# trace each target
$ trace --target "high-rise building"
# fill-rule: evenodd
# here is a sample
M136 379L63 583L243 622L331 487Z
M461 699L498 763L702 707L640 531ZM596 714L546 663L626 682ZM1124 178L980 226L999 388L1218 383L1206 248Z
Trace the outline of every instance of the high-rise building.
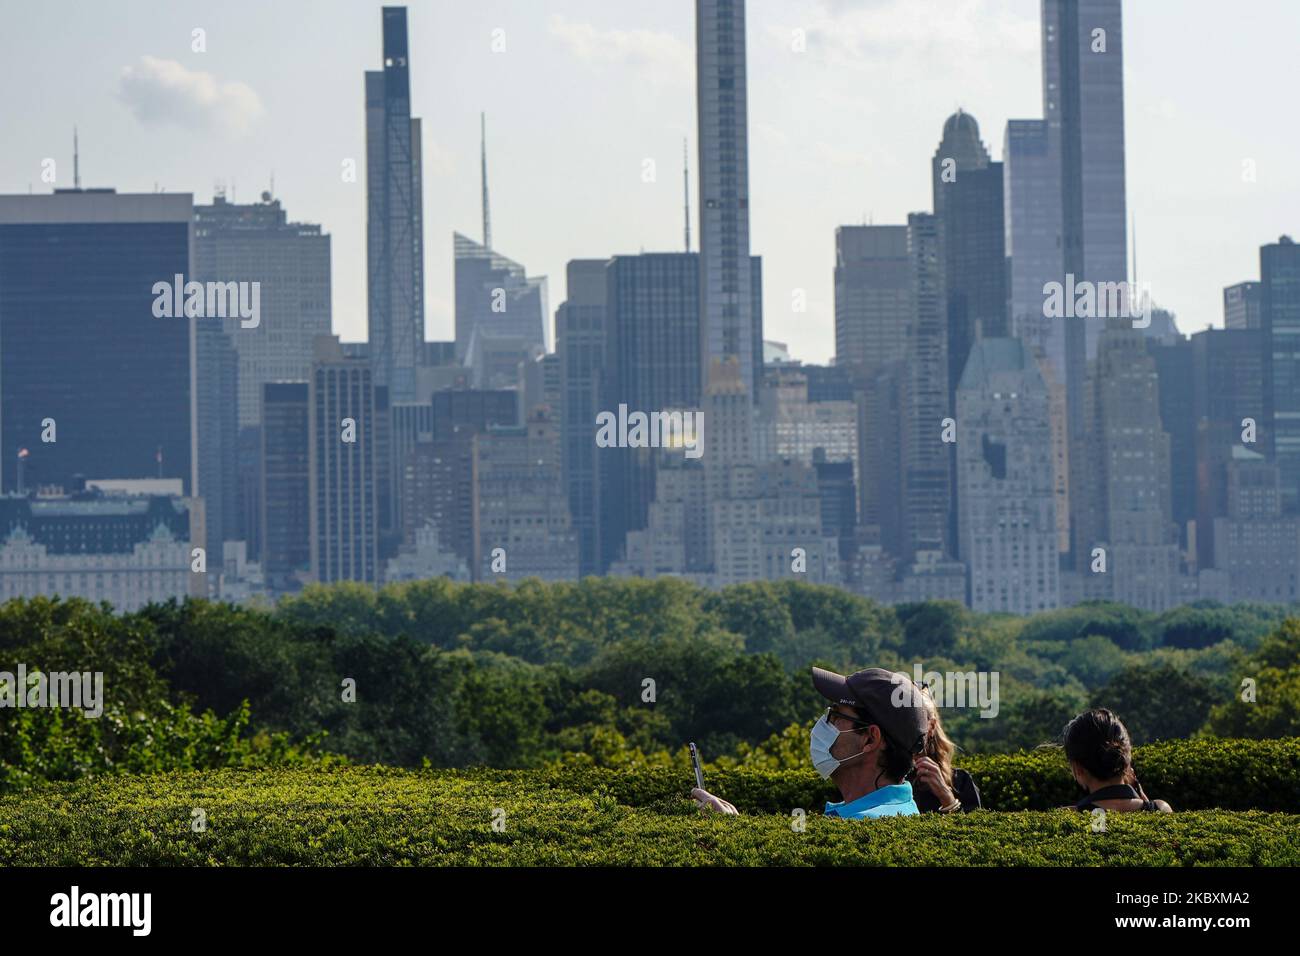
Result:
M1300 354L1293 343L1300 334L1300 247L1288 236L1282 236L1278 242L1261 247L1261 316L1266 352L1265 383L1265 417L1270 431L1269 446L1280 473L1283 512L1289 514L1300 512Z
M836 231L835 300L836 365L870 370L880 365L901 359L906 355L908 330L912 320L912 289L906 225L883 226L840 226Z
M218 194L210 205L194 206L195 273L198 281L242 281L259 283L259 315L256 327L228 317L222 324L239 358L238 420L240 428L258 425L264 384L277 381L306 381L311 367L316 336L331 334L331 237L315 224L289 222L279 200L263 192L261 203L235 204ZM227 403L236 396L226 395Z
M377 421L374 380L370 363L346 357L335 337L321 337L318 341L309 390L310 482L310 532L313 579L323 583L342 580L376 582L378 572L378 500Z
M1282 514L1279 468L1259 453L1237 444L1232 450L1226 468L1226 514L1213 519L1216 564L1228 577L1229 600L1281 604L1294 604L1300 585L1300 517Z
M196 322L195 334L196 448L198 476L205 503L206 552L214 557L224 555L225 541L247 541L242 520L238 407L230 398L239 393L239 357L230 334L216 320ZM209 581L216 583L215 575Z
M737 362L746 393L755 401L755 388L762 375L762 319L750 264L747 91L745 0L696 0L696 62L699 169L699 279L701 388L707 383L711 364L723 361Z
M849 465L850 485L856 488L857 470L859 466L857 405L851 400L810 402L808 377L801 366L769 368L760 391L759 411L755 437L755 455L758 462L789 459L812 465L820 450L822 460L829 463L845 463Z
M211 204L194 207L195 275L199 281L256 283L258 310L256 325L237 316L198 325L199 436L200 482L204 489L210 553L220 554L223 540L246 540L248 556L260 558L260 462L245 453L260 447L259 427L264 385L269 382L306 380L310 374L315 338L331 332L331 240L319 225L289 222L279 200L264 192L259 203L235 204L218 193ZM233 350L237 367L233 381L226 366ZM258 525L245 522L244 515L258 515Z
M600 409L617 413L621 405L644 414L696 408L700 404L699 257L693 253L652 253L613 257L607 266L605 372ZM645 527L649 507L655 496L655 458L651 448L599 447L594 450L601 483L603 563L607 565L619 557L627 532ZM595 417L586 423L594 440Z
M1261 324L1261 300L1260 283L1255 281L1246 281L1224 288L1224 327L1228 329L1258 329Z
M599 451L594 440L596 414L604 408L603 393L606 362L607 282L605 274L608 260L570 260L566 273L567 299L556 312L556 346L560 361L561 393L561 433L563 446L564 478L574 532L579 540L581 576L604 572L600 540L601 486L597 469Z
M953 551L950 539L950 455L948 444L942 440L945 419L949 417L948 400L947 326L943 298L943 276L938 219L929 213L910 213L907 234L912 286L913 320L909 330L902 407L904 417L901 430L903 551L901 557L910 562L919 551L933 551L948 555Z
M1144 330L1147 350L1155 366L1161 426L1169 437L1170 451L1170 483L1165 493L1169 499L1172 519L1179 529L1179 544L1190 552L1195 543L1192 537L1196 515L1196 485L1197 403L1194 372L1195 357L1192 341L1176 333L1166 340L1152 337L1148 328Z
M961 554L969 569L969 607L978 611L1031 614L1059 606L1060 592L1052 464L1041 452L1050 444L1049 393L1027 344L1015 338L988 338L975 342L957 390L957 451Z
M1065 381L1065 330L1063 321L1047 317L1044 307L1044 287L1048 282L1063 281L1062 238L1061 172L1059 157L1053 153L1047 120L1012 120L1007 123L1003 155L1004 229L1010 334L1028 342L1035 355L1049 359L1053 367L1052 377L1063 386Z
M303 381L267 383L263 385L261 470L261 518L262 566L266 583L274 593L294 592L310 579L312 564L312 511L310 459L310 385Z
M951 402L971 347L978 335L1001 337L1007 333L1007 310L1003 178L1002 163L990 162L988 150L980 140L978 122L969 113L959 110L945 122L943 136L933 159L932 179L934 208L939 221L943 256L948 335L949 387Z
M533 576L542 580L576 580L579 569L579 547L572 527L563 483L559 429L546 410L538 408L521 427L492 426L478 437L477 485L480 578L519 581Z
M939 224L946 313L948 412L955 412L955 393L971 349L980 336L1001 337L1008 333L1002 164L991 162L987 149L980 139L978 123L973 116L960 109L945 122L942 138L932 161L932 189L935 214ZM954 553L960 556L961 537L958 533L957 449L950 444L950 525L948 537Z
M424 298L421 139L421 121L411 117L406 7L383 7L382 12L383 69L365 72L367 183L368 320L370 355L376 386L388 387L391 402L416 401L416 374L424 339Z
M1191 337L1191 417L1196 426L1195 473L1196 540L1198 568L1222 567L1215 556L1214 519L1228 514L1228 468L1236 449L1242 448L1261 454L1268 446L1264 423L1264 353L1262 332L1258 328L1205 329ZM1161 379L1163 405L1165 379Z
M545 277L529 277L524 266L457 232L454 239L455 283L455 327L457 355L469 366L484 362L475 354L490 347L490 340L505 340L516 355L543 353L547 350L547 327L546 282ZM484 381L475 387L495 387Z
M1127 237L1121 0L1042 0L1043 106L1051 154L1059 162L1061 209L1061 273L1054 281L1100 284L1127 282ZM1094 356L1105 317L1053 320L1064 332L1064 369L1056 369L1065 385L1072 510L1083 506L1073 489L1085 480L1086 458L1081 452L1089 425L1085 416L1088 361ZM1074 540L1076 564L1080 541ZM1072 527L1081 522L1072 518Z
M1088 480L1078 513L1087 517L1078 530L1077 546L1085 550L1079 571L1095 587L1084 591L1154 612L1163 611L1178 602L1179 570L1178 534L1170 513L1170 440L1161 420L1157 373L1142 333L1121 320L1111 323L1102 334L1092 372L1089 417L1093 424L1083 468ZM1104 550L1105 571L1093 571L1093 549Z
M180 478L184 495L204 494L196 473L195 323L210 319L187 317L175 301L174 283L189 281L193 268L191 238L192 196L188 194L118 194L110 189L73 189L46 195L0 196L0 489L12 491L51 484L72 490L75 476L98 478Z

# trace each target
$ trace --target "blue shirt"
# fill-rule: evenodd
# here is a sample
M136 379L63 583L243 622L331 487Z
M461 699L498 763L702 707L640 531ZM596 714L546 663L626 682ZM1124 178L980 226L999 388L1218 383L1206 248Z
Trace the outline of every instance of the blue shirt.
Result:
M848 803L826 803L825 815L848 819L860 819L899 815L919 815L919 810L913 798L912 785L905 781L898 784L885 786Z

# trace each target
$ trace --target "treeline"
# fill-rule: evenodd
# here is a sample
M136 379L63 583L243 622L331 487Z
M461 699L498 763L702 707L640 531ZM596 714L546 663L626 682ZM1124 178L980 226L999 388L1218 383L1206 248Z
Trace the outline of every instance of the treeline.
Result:
M1123 716L1138 742L1203 734L1256 738L1300 735L1300 622L1285 621L1288 608L1203 604L1154 615L1113 604L1089 604L1026 618L973 614L954 603L933 602L887 607L834 588L786 582L748 584L710 591L676 580L593 579L566 584L461 585L438 579L373 589L359 585L316 586L274 608L250 608L193 600L151 606L125 616L80 600L14 600L0 607L0 672L16 668L105 672L105 716L95 721L67 711L0 709L0 789L100 772L297 763L334 759L397 765L531 767L560 762L620 766L666 765L689 739L723 763L782 766L806 759L806 726L824 703L809 686L810 664L846 670L875 665L903 671L998 671L999 714L986 720L975 709L944 710L945 726L970 751L1003 753L1053 740L1067 719L1091 703L1109 705ZM1254 700L1242 700L1244 686L1254 687Z

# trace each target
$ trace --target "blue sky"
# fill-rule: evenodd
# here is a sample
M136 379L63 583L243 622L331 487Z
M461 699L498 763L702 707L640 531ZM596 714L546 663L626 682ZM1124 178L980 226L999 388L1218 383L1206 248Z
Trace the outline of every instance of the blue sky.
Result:
M71 129L80 127L82 184L131 191L189 191L205 202L218 180L250 202L271 178L292 219L320 222L333 237L334 324L345 340L365 337L364 185L341 180L343 160L364 158L363 71L380 63L380 5L355 0L32 2L0 0L0 61L6 68L0 91L0 192L42 191L41 161L55 158L60 185L71 185ZM494 241L499 250L549 278L551 310L564 299L563 268L568 259L682 247L681 137L694 141L693 6L689 0L418 0L410 5L414 113L424 118L427 335L452 337L452 231L479 237L478 113L487 111ZM765 258L765 335L788 343L797 358L825 362L833 352L833 235L839 223L896 223L930 206L929 165L945 119L958 105L975 116L991 152L1000 159L1005 120L1041 116L1037 0L749 0L752 247ZM1137 220L1140 277L1186 332L1221 323L1221 286L1258 276L1258 246L1300 228L1300 190L1294 169L1300 138L1291 97L1300 5L1292 0L1129 0L1124 7L1129 210ZM807 31L807 52L790 49L794 29ZM807 314L790 309L795 289L807 293ZM206 53L191 50L195 28L206 30ZM657 179L643 183L644 160L654 159ZM1255 182L1242 180L1245 161L1254 162Z

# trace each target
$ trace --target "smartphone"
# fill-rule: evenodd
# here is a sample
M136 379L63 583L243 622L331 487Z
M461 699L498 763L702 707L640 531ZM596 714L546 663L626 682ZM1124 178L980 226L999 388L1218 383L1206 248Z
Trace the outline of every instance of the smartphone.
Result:
M688 745L694 773L696 787L702 790L704 789L704 779L698 749L694 742L690 742Z

